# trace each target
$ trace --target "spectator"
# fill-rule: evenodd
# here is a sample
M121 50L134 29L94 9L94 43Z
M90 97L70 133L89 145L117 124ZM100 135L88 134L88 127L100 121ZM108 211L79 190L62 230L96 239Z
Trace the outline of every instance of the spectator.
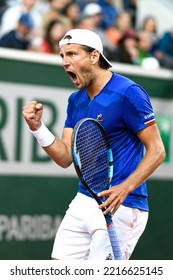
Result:
M122 63L133 64L137 64L138 62L138 45L139 39L137 33L133 31L129 31L125 33L119 43L119 47L117 53L118 53L118 57L117 61L121 62ZM114 60L114 58L111 59Z
M76 2L72 1L68 3L67 3L63 10L62 11L62 15L63 15L69 20L69 24L73 27L74 27L74 25L77 19L79 18L80 14L80 8L78 4Z
M125 11L131 14L132 22L133 29L136 25L136 16L137 4L138 0L122 0L124 9Z
M171 31L169 31L165 32L161 38L158 46L158 50L155 53L155 54L159 61L162 67L170 68L173 69L173 27Z
M19 19L23 13L25 13L29 12L31 15L33 19L33 28L32 30L35 36L39 36L39 35L41 31L41 16L36 7L36 1L38 0L22 0L22 1L8 8L3 14L0 29L0 35L1 37L6 33L10 31L15 29L18 23Z
M119 13L119 14L116 18L115 23L114 21L114 26L110 27L105 30L105 34L106 34L108 40L117 48L119 47L119 42L121 38L122 38L124 34L130 30L134 30L132 28L131 16L129 13L122 11L124 12Z
M149 32L151 37L152 43L153 44L152 47L152 52L154 52L157 47L158 42L159 38L157 32L157 23L155 17L151 15L150 15L146 17L145 17L142 24L141 31L145 31Z
M33 27L33 20L30 14L28 13L24 13L19 19L17 27L14 30L10 31L0 38L0 46L3 47L18 49L23 50L27 50L29 46L30 42L29 36Z
M68 2L68 0L49 0L50 8L48 11L43 14L42 18L42 22L43 30L45 31L49 24L52 20L59 20L66 26L67 30L72 27L69 19L65 16L63 15L63 11L65 7Z
M79 19L76 19L74 27L77 28L83 29L87 29L93 31L96 27L95 22L92 16L85 16L82 14L77 18Z
M102 10L101 6L97 3L88 3L83 10L82 14L83 14L84 17L92 17L92 21L93 20L96 27L99 28L101 27L102 15Z
M96 21L96 19L95 14L89 15L88 16L83 13L78 19L75 25L75 28L83 29L87 29L95 32L99 35L102 41L105 55L106 55L109 57L111 57L115 55L115 47L112 43L108 41L106 35L105 36L105 31L101 28L99 26L99 20L98 22L99 16ZM96 9L95 11L97 12ZM100 19L101 21L101 18Z
M139 39L139 43L138 60L138 64L143 66L147 68L153 68L155 69L159 67L159 62L157 58L155 58L152 52L152 45L153 43L149 32L145 31L142 31L138 33Z
M62 37L63 37L66 32L66 29L62 23L58 20L52 20L47 27L44 39L41 43L36 50L40 52L46 53L49 54L58 54L59 52L59 47L58 43Z
M118 12L116 8L113 3L113 0L98 0L98 4L101 6L102 10L102 19L101 26L103 29L107 29L109 27L113 26L115 22L116 18L118 14Z

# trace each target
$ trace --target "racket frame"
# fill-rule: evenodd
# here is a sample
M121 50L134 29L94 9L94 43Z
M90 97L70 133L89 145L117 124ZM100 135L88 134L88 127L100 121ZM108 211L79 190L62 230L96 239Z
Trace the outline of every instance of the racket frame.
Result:
M109 178L110 178L108 190L111 186L111 184L113 173L113 157L112 150L110 146L109 140L105 131L102 125L96 120L92 118L82 118L75 126L72 135L72 143L71 147L73 163L77 174L79 178L83 185L88 191L100 206L104 201L102 198L98 197L97 193L94 192L88 185L84 179L81 171L80 168L76 154L76 136L79 129L83 122L87 121L91 121L93 122L99 127L102 134L106 142L108 155L109 167ZM119 246L115 229L111 214L111 212L110 212L105 215L104 215L106 222L107 228L112 247L115 246L117 247L117 250L116 255L113 248L114 258L117 259L122 259L121 252ZM112 239L117 239L116 240L115 242L113 241L116 245L112 243ZM102 212L103 212L107 209L103 207ZM114 238L113 237L114 234Z

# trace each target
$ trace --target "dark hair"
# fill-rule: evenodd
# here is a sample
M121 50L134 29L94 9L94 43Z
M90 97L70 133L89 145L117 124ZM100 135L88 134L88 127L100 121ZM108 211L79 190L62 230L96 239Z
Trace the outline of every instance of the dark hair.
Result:
M61 13L66 16L67 16L67 12L69 7L73 6L75 4L79 5L74 1L72 0L72 1L66 4L62 10L62 12Z
M105 69L107 70L110 66L109 65L106 60L105 60L101 54L100 55L98 64L100 68ZM94 48L83 45L82 44L83 49L88 53L92 53L95 49Z
M51 31L56 24L62 24L62 22L60 20L56 19L52 20L51 20L47 26L45 31L45 35L44 38L48 43L52 51L54 51L54 44L51 39Z

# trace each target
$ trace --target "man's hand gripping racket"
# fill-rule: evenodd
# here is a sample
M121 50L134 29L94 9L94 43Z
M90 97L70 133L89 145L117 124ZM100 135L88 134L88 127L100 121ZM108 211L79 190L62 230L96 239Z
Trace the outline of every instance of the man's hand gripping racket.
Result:
M90 118L86 118L81 120L75 125L72 136L72 153L73 163L76 170L78 176L84 186L90 193L92 195L99 205L103 203L103 200L96 195L100 192L106 190L110 188L113 172L113 160L112 151L110 147L109 141L105 132L103 128L99 122ZM115 260L119 260L122 259L121 253L119 245L117 238L116 232L110 212L107 214L103 216L105 216L108 232ZM106 209L102 209L103 213Z

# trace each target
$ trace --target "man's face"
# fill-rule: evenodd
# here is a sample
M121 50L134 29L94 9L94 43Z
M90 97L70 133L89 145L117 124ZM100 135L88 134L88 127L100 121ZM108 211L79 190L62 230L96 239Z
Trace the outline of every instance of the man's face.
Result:
M30 34L31 34L31 29L26 27L23 23L19 23L18 26L17 31L21 34L24 39L28 39Z
M63 64L63 66L66 72L69 76L74 85L79 89L83 88L87 88L91 83L93 80L92 56L92 54L88 53L83 49L81 45L75 44L67 44L63 46L62 46L60 50L60 54L62 58Z

